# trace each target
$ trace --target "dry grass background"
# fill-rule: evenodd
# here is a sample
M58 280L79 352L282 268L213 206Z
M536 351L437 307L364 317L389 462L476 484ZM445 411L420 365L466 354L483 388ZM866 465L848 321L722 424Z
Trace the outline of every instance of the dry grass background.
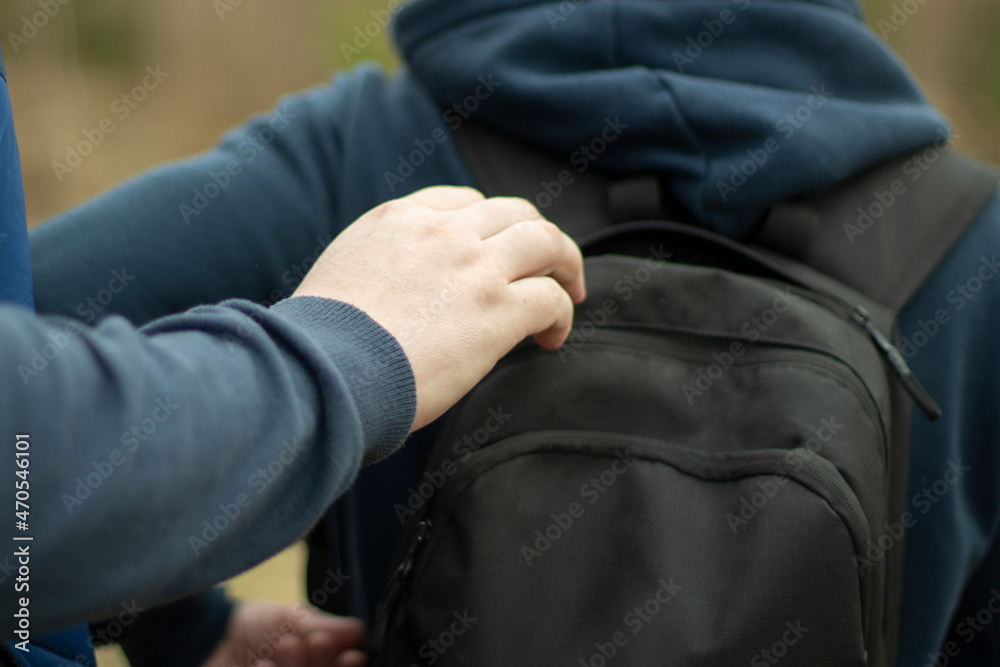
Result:
M39 33L14 53L8 33L21 27L21 18L38 11L37 0L4 0L0 5L0 26L22 156L29 224L37 223L150 166L208 148L224 130L241 122L251 113L269 110L280 95L327 80L336 70L349 66L339 48L340 42L353 39L353 28L372 19L367 13L386 4L367 0L306 1L219 0L215 3L238 4L220 18L212 0L69 0ZM82 141L84 132L110 116L117 128L71 173L58 180L51 162L65 160L67 146ZM120 123L110 108L114 100L141 82L147 66L158 66L171 75ZM382 34L360 56L390 64L394 60Z
M38 34L14 50L9 34L20 30L23 18L38 12L38 0L4 0L0 5L0 26L23 162L29 224L36 224L146 168L205 149L227 128L239 123L251 113L268 110L281 94L322 82L349 65L339 45L353 39L354 28L371 20L370 11L384 9L389 0L284 0L275 3L262 0L69 0ZM907 5L920 8L885 39L913 69L933 102L948 116L958 134L957 146L978 157L1000 163L1000 5L994 0L965 0L961 3L929 0L865 0L870 25L891 19L895 6ZM140 104L74 171L58 180L51 163L65 160L66 148L111 114L111 101L140 82L147 65L160 67L171 75ZM303 548L299 545L227 585L236 594L295 601L303 599ZM396 60L383 32L360 56L392 66ZM126 665L114 651L105 650L98 659L102 667ZM218 6L231 9L220 16Z

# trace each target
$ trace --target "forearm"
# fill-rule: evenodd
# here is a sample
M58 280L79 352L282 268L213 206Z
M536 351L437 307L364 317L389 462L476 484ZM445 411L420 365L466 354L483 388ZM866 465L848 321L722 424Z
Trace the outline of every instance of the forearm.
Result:
M3 344L0 356L7 371L0 380L0 434L29 433L31 446L32 626L36 633L85 618L98 619L134 600L143 607L206 588L265 559L303 534L353 478L364 457L382 455L404 439L414 416L413 376L398 344L366 315L347 305L322 299L292 299L270 310L237 301L160 320L139 332L118 318L73 335L64 321L39 321L21 308L3 307L0 322ZM13 480L13 456L0 464L1 475ZM14 599L3 598L3 617L12 618Z

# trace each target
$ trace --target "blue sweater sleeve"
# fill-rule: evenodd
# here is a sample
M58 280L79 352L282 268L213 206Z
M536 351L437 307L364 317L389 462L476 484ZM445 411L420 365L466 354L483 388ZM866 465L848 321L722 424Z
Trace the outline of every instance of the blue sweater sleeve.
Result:
M396 191L385 190L382 167L396 169L398 147L439 127L443 121L435 105L407 76L388 81L376 68L362 67L357 71L338 75L333 82L287 97L269 114L261 115L228 133L215 148L199 156L152 169L32 230L30 241L38 312L73 317L92 325L119 314L137 326L200 305L238 298L269 304L289 296L327 243L347 224L377 202L441 181L468 184L458 155L437 150L430 160L448 160L450 177L441 177L441 168L427 166ZM143 657L160 655L156 643L169 650L166 630L182 619L168 612L156 614L157 632L144 632L125 647L134 665L146 664ZM395 128L396 140L386 135L388 128ZM367 373L375 383L379 368ZM201 614L207 606L194 607Z
M143 608L204 589L267 558L303 534L352 480L363 460L381 457L405 439L415 411L415 390L411 370L398 343L362 311L337 301L309 297L290 299L269 309L237 299L157 320L139 330L116 316L91 329L61 318L39 318L18 306L0 306L0 406L0 434L9 441L0 465L0 477L15 481L15 440L30 453L30 528L18 535L30 535L30 604L33 635L87 618L97 620L117 613L125 605ZM11 635L16 596L3 595L0 604L6 637ZM12 517L5 532L9 542L15 531Z

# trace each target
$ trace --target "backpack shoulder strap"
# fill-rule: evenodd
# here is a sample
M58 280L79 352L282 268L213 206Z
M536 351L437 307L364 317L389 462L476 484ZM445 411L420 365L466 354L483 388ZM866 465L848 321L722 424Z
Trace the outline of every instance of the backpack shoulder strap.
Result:
M565 232L578 241L608 224L609 210L606 196L607 180L592 168L581 172L564 158L543 151L478 123L467 121L454 131L454 135L479 189L487 196L516 196L529 200ZM571 187L573 196L564 196Z
M769 212L755 242L785 254L857 290L898 314L996 192L1000 171L937 144L931 147L899 156L853 176L828 189L776 205Z
M657 175L615 176L572 163L565 158L542 150L470 120L455 130L456 140L480 190L488 196L517 196L529 200L548 218L578 242L610 224L645 219L666 219L682 222L693 222L691 216L667 188L663 187Z
M892 314L900 311L996 192L1000 171L949 149L947 145L936 144L880 163L826 189L774 205L752 242L800 262L885 306ZM455 136L479 188L488 196L520 196L531 201L548 217L577 241L608 225L628 220L658 218L691 223L691 216L655 175L613 178L594 169L580 170L566 160L471 121L456 129Z

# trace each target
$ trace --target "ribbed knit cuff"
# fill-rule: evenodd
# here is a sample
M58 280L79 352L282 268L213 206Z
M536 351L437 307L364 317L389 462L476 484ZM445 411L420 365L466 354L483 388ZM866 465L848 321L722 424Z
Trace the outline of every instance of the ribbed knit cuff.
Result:
M364 312L349 304L319 297L295 297L284 300L271 308L271 312L293 322L315 341L332 360L348 384L357 405L364 429L365 447L363 465L374 463L386 457L398 448L408 435L416 414L416 386L410 364L396 339Z

